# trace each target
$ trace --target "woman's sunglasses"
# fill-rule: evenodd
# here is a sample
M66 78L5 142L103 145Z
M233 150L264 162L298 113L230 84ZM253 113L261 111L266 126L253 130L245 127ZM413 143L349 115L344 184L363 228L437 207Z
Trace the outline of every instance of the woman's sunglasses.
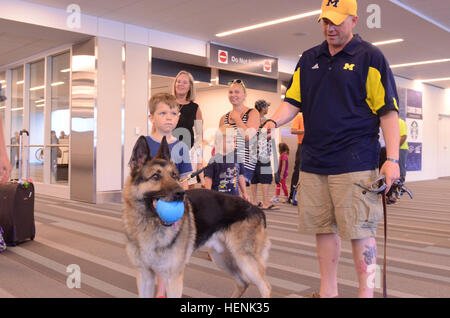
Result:
M247 88L246 87L243 81L239 79L234 79L236 80L231 80L233 81L228 82L228 86L230 86L234 84L240 84L243 88Z

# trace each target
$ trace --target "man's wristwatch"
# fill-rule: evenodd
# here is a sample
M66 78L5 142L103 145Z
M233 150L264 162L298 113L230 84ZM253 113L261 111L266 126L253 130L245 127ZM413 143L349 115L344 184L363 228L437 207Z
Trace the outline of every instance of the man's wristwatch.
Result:
M398 164L399 162L399 160L391 158L388 158L385 160L393 162Z
M263 123L262 127L263 126L268 122L271 122L275 124L275 128L278 128L278 126L277 122L272 119L268 119Z

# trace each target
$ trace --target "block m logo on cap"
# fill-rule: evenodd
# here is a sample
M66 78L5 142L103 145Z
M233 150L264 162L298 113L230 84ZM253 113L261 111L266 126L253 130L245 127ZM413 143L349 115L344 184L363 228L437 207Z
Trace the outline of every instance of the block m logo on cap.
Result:
M338 4L340 0L329 0L327 5L325 6L329 6L332 5L337 8L338 6Z

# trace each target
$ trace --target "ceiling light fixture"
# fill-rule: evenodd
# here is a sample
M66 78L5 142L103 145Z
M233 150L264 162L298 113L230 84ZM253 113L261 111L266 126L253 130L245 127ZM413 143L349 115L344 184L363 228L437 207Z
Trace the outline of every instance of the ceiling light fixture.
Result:
M30 88L30 91L34 91L42 89L46 88L45 87L45 85L41 85L43 86L38 86Z
M392 65L389 67L394 68L406 67L420 65L432 64L437 63L450 62L450 58L446 59L442 59L425 61L409 63Z
M431 82L448 81L450 81L450 77L447 77L443 78L437 78L429 79L418 80L416 81L424 83Z
M315 10L313 11L312 11L296 15L279 19L274 20L261 23L254 25L249 26L228 31L216 34L217 37L223 37L237 33L248 31L273 25L274 25L304 18L317 15L320 15L321 11L322 10Z
M64 69L59 72L63 72L62 73L70 72L70 68L66 68L68 69Z
M63 82L53 82L55 83L51 83L51 85L52 87L62 85L65 83Z
M378 46L389 44L392 44L402 42L405 40L403 39L394 39L392 40L391 40L375 42L372 43L373 45Z

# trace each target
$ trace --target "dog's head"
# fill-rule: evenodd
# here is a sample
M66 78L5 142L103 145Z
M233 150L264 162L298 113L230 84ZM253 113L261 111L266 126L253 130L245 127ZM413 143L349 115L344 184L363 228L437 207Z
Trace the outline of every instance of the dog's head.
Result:
M165 137L163 137L157 156L152 158L145 136L141 136L135 144L129 164L130 168L130 178L128 182L128 187L132 187L131 194L133 200L145 202L146 207L148 211L155 212L155 205L157 200L161 200L169 202L178 201L184 201L184 190L180 182L180 178L179 173L175 166L171 160L170 149Z

